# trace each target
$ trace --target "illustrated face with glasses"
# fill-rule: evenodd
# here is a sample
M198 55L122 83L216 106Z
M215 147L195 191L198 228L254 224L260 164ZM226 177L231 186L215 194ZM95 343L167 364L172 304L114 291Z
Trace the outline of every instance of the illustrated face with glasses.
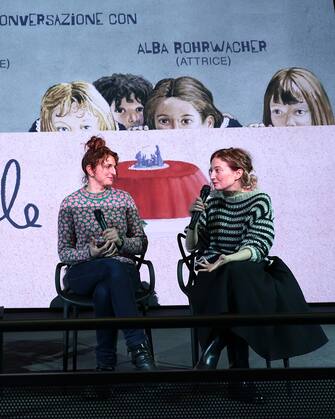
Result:
M232 169L227 162L215 156L211 162L211 167L209 170L209 175L214 188L217 190L228 191L240 191L242 188L241 182L241 178L243 174L242 168Z

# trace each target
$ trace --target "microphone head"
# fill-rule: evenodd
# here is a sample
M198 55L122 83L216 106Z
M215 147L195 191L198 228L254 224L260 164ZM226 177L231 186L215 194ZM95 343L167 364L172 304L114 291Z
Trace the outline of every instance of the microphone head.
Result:
M203 201L205 201L209 195L211 190L211 187L208 185L203 185L203 187L202 187L200 192L200 196Z

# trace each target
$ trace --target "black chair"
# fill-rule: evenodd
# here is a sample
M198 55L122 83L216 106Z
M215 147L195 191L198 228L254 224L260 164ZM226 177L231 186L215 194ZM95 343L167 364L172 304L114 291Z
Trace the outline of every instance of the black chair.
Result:
M189 301L189 305L191 314L194 314L192 305L189 298L190 288L193 284L194 279L196 275L194 268L194 264L196 256L196 252L193 252L187 255L185 251L184 242L185 238L186 238L185 234L179 233L177 236L177 240L179 249L183 259L178 260L177 267L177 277L179 286L182 292L188 297ZM192 366L194 367L199 359L199 347L197 329L195 328L191 328L191 338L192 360ZM185 266L187 269L187 280L185 280L184 270Z
M63 304L63 319L74 318L78 318L80 308L93 308L93 301L92 297L86 296L81 296L76 294L63 283L64 276L71 263L63 262L59 262L56 267L55 274L55 285L57 293ZM139 287L135 292L136 301L140 312L145 316L149 308L149 301L155 292L155 274L152 262L144 259L145 253L141 255L133 257L137 269L141 274L140 270L143 264L147 267L148 273L148 282L139 281ZM69 350L70 342L70 330L63 331L63 371L67 371L70 352ZM77 371L77 343L78 331L74 330L72 333L72 370ZM153 346L151 329L147 329L145 330L153 355Z
M196 273L194 269L194 264L197 253L196 251L186 254L185 247L185 243L186 235L182 233L178 233L177 238L178 245L182 258L178 261L177 268L177 277L179 286L182 292L189 298L190 293L190 289L196 276ZM192 328L191 331L192 359L192 365L195 366L199 359L199 346L198 339L197 330ZM283 358L283 364L285 368L289 368L289 358ZM266 367L271 369L271 360L266 358ZM193 314L193 310L191 302L189 301L191 314ZM187 278L186 280L184 272L185 266L187 269Z

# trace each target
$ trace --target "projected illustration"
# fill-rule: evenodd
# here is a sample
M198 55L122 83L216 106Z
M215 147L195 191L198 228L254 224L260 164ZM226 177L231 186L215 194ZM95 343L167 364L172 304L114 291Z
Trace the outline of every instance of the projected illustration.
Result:
M199 191L203 185L208 183L208 181L202 172L196 165L187 162L170 160L163 160L158 145L156 145L155 150L151 152L146 148L136 153L136 160L120 162L118 165L118 174L114 186L129 192L134 199L139 210L140 216L144 219L158 219L179 218L188 217L190 205L199 194Z
M264 125L277 127L292 126L327 125L334 125L334 117L332 108L326 92L318 78L309 70L302 68L293 67L286 69L282 69L275 73L268 85L264 97L263 120Z

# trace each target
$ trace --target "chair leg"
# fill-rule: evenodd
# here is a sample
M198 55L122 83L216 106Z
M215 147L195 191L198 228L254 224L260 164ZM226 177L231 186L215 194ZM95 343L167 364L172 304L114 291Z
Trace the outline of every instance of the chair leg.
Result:
M146 328L145 330L146 336L147 336L150 349L153 358L154 360L154 352L153 345L152 332L151 328Z
M284 368L289 368L289 358L283 358L283 362ZM271 368L271 361L268 359L266 359L266 362L267 368Z
M68 367L69 349L69 330L64 330L63 333L63 370L64 372L68 371ZM63 313L63 318L68 320L69 316L69 305L65 303L64 302Z
M77 352L78 332L79 331L75 330L73 332L73 345L72 362L73 371L76 371L77 369Z
M153 358L154 360L154 350L153 345L152 332L151 328L146 328L145 331L145 333L147 337L150 349ZM141 303L140 308L140 309L144 318L145 316L146 318L147 308L144 303L143 306Z
M291 397L293 393L292 386L292 382L288 380L287 382L286 380L286 390L289 397ZM285 368L289 368L289 358L283 358L284 369Z
M76 371L77 369L77 357L78 339L78 330L74 330L73 333L72 350L73 348L72 355L72 363L73 371ZM73 312L74 318L78 318L78 312L77 307L74 306L73 308Z
M198 336L197 329L193 328L191 328L191 339L192 357L192 367L195 367L199 360L199 349Z
M68 371L68 367L69 351L69 331L67 330L63 332L64 349L63 350L63 371L66 372Z

